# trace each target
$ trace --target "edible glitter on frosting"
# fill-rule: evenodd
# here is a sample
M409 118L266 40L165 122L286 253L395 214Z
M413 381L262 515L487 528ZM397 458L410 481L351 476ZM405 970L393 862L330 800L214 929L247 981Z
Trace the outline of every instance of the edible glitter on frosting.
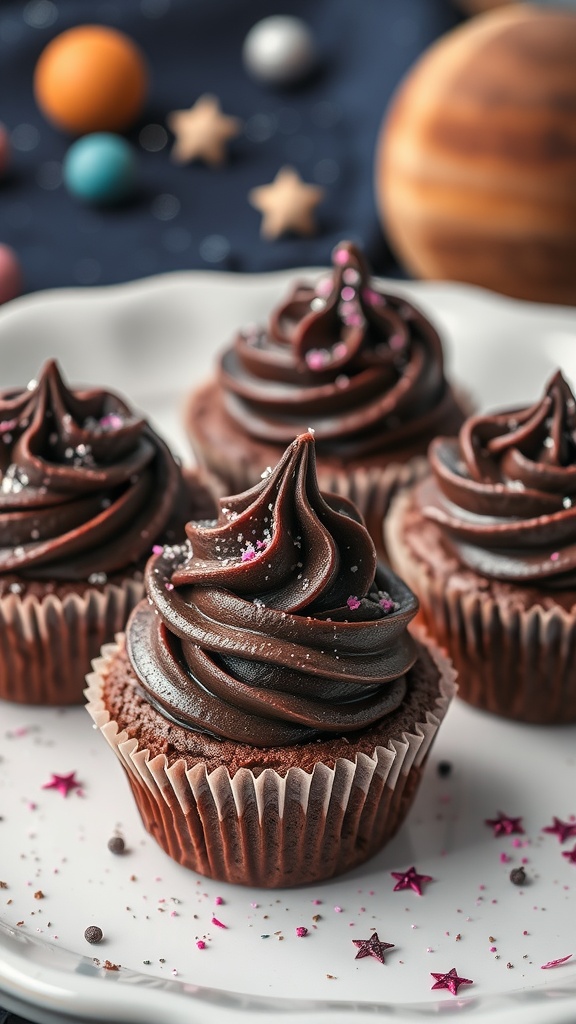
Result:
M369 726L397 708L406 694L406 674L417 656L406 627L418 608L413 593L390 571L377 567L374 545L353 504L339 496L320 493L316 477L314 439L309 432L295 439L271 474L243 494L223 499L218 520L212 525L188 523L188 546L151 557L145 574L149 599L137 607L127 627L127 653L145 696L161 713L186 727L256 746L286 745L319 737L350 733ZM389 594L395 609L387 612L380 604L383 594ZM349 601L353 585L355 601Z
M542 399L530 407L472 417L464 423L457 438L437 438L432 442L429 455L433 474L417 487L418 501L425 517L436 523L462 563L484 576L521 583L537 582L548 587L573 587L576 580L576 403L573 393L561 373L557 372L548 383Z
M55 361L48 361L38 379L25 388L0 392L0 573L14 573L27 578L40 579L105 581L107 573L115 572L141 560L150 551L151 541L164 531L182 497L182 474L165 444L144 420L134 414L122 398L102 389L71 389L65 384Z
M265 443L283 445L311 426L314 430L319 455L335 454L347 459L419 445L424 452L431 436L457 429L463 418L444 376L442 348L436 331L424 315L406 299L386 293L371 280L364 258L351 242L341 242L334 252L332 273L315 284L297 284L285 302L273 311L267 330L254 327L240 333L221 359L218 374L226 411L244 432Z

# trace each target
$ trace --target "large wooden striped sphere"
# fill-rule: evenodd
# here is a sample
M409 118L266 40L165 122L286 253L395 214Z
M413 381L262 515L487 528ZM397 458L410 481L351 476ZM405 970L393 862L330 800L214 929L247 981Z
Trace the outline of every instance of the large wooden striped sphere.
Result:
M391 245L408 270L418 277L467 281L520 298L576 305L576 12L516 3L478 16L444 36L425 53L398 88L382 127L376 156L375 183L378 204Z

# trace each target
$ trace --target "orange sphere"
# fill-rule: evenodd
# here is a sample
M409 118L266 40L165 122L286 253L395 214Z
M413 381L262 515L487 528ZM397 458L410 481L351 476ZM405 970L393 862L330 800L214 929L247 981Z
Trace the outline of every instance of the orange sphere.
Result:
M100 131L121 131L131 125L141 112L147 89L147 67L141 51L129 37L114 29L97 25L83 25L63 32L47 45L37 62L34 75L34 90L37 103L43 113L56 127L72 134L80 135Z
M425 53L398 89L381 130L375 168L377 200L391 245L407 268L418 277L466 281L520 298L576 305L576 13L515 4L482 14L447 34Z

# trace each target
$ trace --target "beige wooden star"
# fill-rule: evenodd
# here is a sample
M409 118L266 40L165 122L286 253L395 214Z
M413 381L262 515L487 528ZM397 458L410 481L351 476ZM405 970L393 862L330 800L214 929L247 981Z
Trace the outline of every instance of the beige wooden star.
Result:
M280 170L271 184L253 188L248 195L249 203L262 213L261 235L267 239L275 239L289 230L300 235L314 235L316 228L314 213L316 207L324 197L324 190L320 187L304 183L297 172L293 168L286 166Z
M170 113L167 118L167 124L176 137L170 156L175 162L184 164L197 159L213 166L221 165L226 160L226 143L241 132L242 124L240 119L222 114L218 98L209 94L203 94L191 108L184 110L177 110Z

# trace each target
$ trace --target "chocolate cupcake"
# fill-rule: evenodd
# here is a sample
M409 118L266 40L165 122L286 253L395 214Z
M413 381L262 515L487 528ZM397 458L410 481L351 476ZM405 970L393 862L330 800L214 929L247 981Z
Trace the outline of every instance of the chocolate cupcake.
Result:
M297 283L285 302L272 313L268 327L241 331L219 360L216 377L193 394L186 413L186 428L198 461L222 479L231 492L254 485L268 466L274 466L292 437L310 427L315 433L319 481L322 489L348 496L357 505L378 548L382 545L381 521L398 486L407 485L427 470L426 454L429 442L436 435L456 432L464 418L460 406L444 376L442 347L438 333L426 317L407 300L384 292L379 284L371 281L365 261L355 246L345 241L334 250L332 273L315 284Z
M470 704L506 717L539 724L576 722L576 408L574 396L560 372L549 383L541 400L531 407L469 418L455 439L436 439L430 449L431 475L393 505L385 529L395 568L406 578L420 598L422 621L440 644L448 650L459 673L459 695Z
M445 657L427 640L414 639L406 630L418 607L413 594L389 569L377 566L375 549L356 509L343 497L318 491L312 434L307 433L292 443L277 466L257 486L238 496L223 499L218 520L210 525L188 524L188 546L167 549L150 559L146 571L147 596L132 613L125 635L104 650L88 680L88 710L123 764L146 828L174 860L201 873L231 882L272 887L314 882L352 868L376 852L396 832L413 799L431 745L454 690L454 674Z
M199 480L187 480L159 435L117 395L100 389L70 390L64 383L55 362L47 362L39 378L24 388L0 392L0 697L29 704L66 704L82 702L85 675L103 643L113 638L143 594L143 567L155 542L184 538L184 523L192 517L215 514L213 500Z

